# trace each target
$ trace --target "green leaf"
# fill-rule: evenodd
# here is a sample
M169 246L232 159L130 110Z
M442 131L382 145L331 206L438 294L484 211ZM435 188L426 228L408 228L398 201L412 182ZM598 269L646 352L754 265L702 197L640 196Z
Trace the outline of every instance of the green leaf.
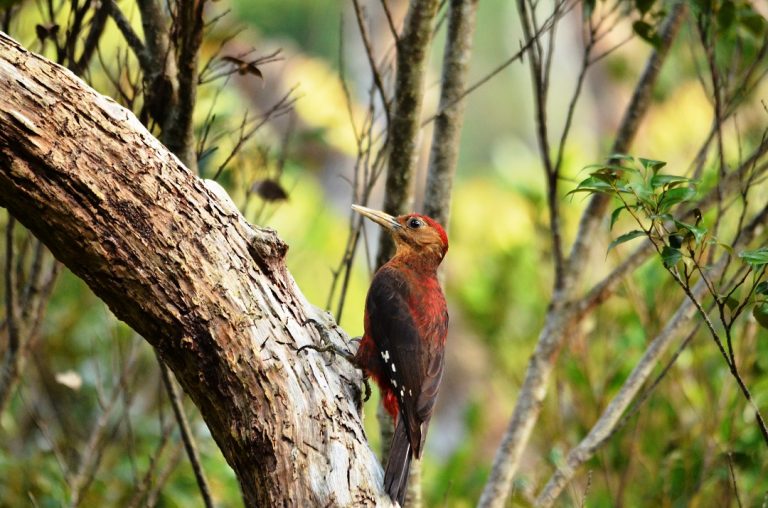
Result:
M592 172L591 176L599 180L609 184L613 184L618 180L620 175L619 170L609 167L604 166L596 171Z
M644 15L645 14L650 10L653 5L654 1L655 0L635 0L635 5L639 12Z
M696 191L694 187L686 187L682 188L674 188L663 192L659 201L659 211L666 211L673 206L680 203L688 201L695 197Z
M596 164L591 164L583 167L581 171L588 170L596 170L589 173L591 174L604 170L608 169L613 170L614 174L620 175L625 172L627 173L640 174L640 172L635 168L628 166L619 164L607 163L598 163Z
M615 191L614 187L610 184L600 179L593 176L592 175L578 184L576 188L567 193L566 196L577 192L600 193L614 193Z
M628 183L627 188L634 193L644 206L652 209L655 205L655 195L650 187L646 186L645 182L633 182L629 184Z
M734 255L734 251L733 247L727 244L720 242L715 238L711 238L707 243L711 245L717 245L723 248L732 256Z
M696 244L698 244L702 241L708 230L706 227L699 227L675 220L674 221L678 228L686 230L693 234Z
M618 245L639 237L646 236L645 232L641 230L634 230L620 236L609 244L609 246L607 250L608 252Z
M638 20L633 23L633 31L640 37L644 40L656 47L660 45L661 40L655 30L653 26L648 23L644 21Z
M754 292L757 294L766 295L768 295L768 281L761 281L755 288Z
M617 163L622 161L626 161L634 164L634 157L630 155L618 153L614 153L607 157L611 164L612 163Z
M739 253L739 257L741 258L754 269L759 268L767 264L768 264L768 247L762 247L755 250L743 251Z
M736 8L734 2L731 0L725 0L718 11L717 16L718 28L724 31L728 30L732 26L736 16Z
M673 186L678 184L687 183L691 181L689 178L684 177L675 175L660 174L656 174L651 178L650 183L651 187L655 189L667 185L671 185Z
M707 227L690 226L688 229L694 236L697 245L701 242L708 231Z
M735 310L741 304L738 300L733 297L726 297L724 301L725 304L731 312Z
M756 305L753 309L753 315L757 322L764 328L768 329L768 303L761 303Z
M761 15L750 8L744 8L739 16L740 24L754 36L757 37L762 37L766 27L766 20Z
M676 233L669 236L669 243L670 247L675 248L679 248L681 247L684 240L684 236Z
M670 268L676 265L682 258L682 253L677 249L665 245L662 250L661 255L663 263L665 267Z
M655 174L662 168L666 165L666 162L651 159L639 158L639 160L642 165L644 169L649 170L649 169Z
M622 206L617 208L613 211L611 215L610 226L609 230L612 230L613 227L617 221L620 215L621 211L627 209L627 207L626 206Z
M702 14L710 14L712 9L712 0L694 0L694 4Z

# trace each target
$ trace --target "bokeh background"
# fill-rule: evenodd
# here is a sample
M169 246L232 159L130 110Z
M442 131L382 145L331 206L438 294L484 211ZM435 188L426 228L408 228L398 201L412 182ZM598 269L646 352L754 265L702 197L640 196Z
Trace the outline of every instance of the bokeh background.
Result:
M535 137L532 90L527 63L515 63L468 96L449 227L450 250L442 268L451 317L447 370L428 441L423 474L425 506L473 507L482 491L550 301L553 273L544 178ZM344 253L349 228L356 145L352 122L361 122L368 104L371 79L350 4L334 0L235 0L211 3L211 16L231 10L207 35L202 55L211 55L231 28L244 30L226 46L232 53L250 48L265 56L281 48L280 60L258 67L262 77L246 74L201 85L196 112L201 127L213 115L211 151L200 161L200 175L212 179L233 143L245 109L260 115L292 89L293 110L268 122L217 178L251 222L276 229L290 247L286 263L308 300L338 315L338 291L331 295L334 274ZM65 270L57 281L42 327L10 404L0 416L0 506L68 506L69 493L62 470L79 466L83 450L92 445L102 448L82 506L128 506L146 470L154 468L150 484L163 484L153 501L164 507L200 506L199 492L175 430L164 441L162 429L173 419L152 349L112 315L81 281ZM709 337L700 330L641 409L582 469L558 503L563 506L735 506L737 490L744 507L768 504L768 455L752 416ZM510 506L527 506L564 456L586 433L628 375L645 348L685 296L653 258L624 280L618 293L573 332L559 358L545 404L516 480ZM570 245L586 200L581 194L565 196L585 175L583 167L606 158L625 106L653 46L633 36L589 72L575 116L572 136L565 148L561 203L565 243ZM699 75L702 58L696 49L697 35L688 24L674 46L632 153L667 162L670 174L687 174L712 121L712 103ZM481 0L469 82L480 79L519 48L521 33L514 4L505 0ZM581 10L575 9L558 28L548 112L552 132L560 133L582 56ZM768 333L747 316L738 324L737 353L757 404L768 413ZM193 405L185 401L215 500L221 507L242 505L237 483ZM363 304L380 232L367 228L352 270L340 324L351 336L362 334ZM588 268L587 280L596 281L631 252L627 245L604 254L611 239L632 227L622 219L609 234L608 223L595 242L600 253ZM125 49L115 26L108 26L102 64L91 66L89 80L104 94L115 95L115 86L104 71ZM10 33L32 51L51 51L34 34L43 2L29 2ZM745 144L768 124L762 102L768 88L760 86L738 120ZM434 45L424 117L429 117L437 108L443 30ZM413 209L421 209L431 125L424 127ZM392 45L376 2L368 2L373 37L382 54ZM266 179L278 182L288 199L270 201L252 190L252 184ZM366 405L366 429L374 450L379 446L375 395ZM631 20L619 24L604 43L609 46L632 35ZM90 442L100 418L107 418L106 445ZM740 155L735 135L727 138L727 151L734 164ZM406 1L389 1L395 19L403 18ZM382 204L382 180L367 203L374 208ZM125 2L126 12L140 31L137 13Z

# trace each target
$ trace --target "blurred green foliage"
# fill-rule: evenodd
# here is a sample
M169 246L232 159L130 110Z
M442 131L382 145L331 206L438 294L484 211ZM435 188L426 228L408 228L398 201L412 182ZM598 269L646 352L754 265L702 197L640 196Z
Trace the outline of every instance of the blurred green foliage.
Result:
M339 25L341 18L340 4L335 0L314 0L310 2L303 0L262 0L257 2L249 0L234 0L233 5L238 18L256 28L266 37L285 41L289 44L297 44L303 52L321 57L332 66L338 66L339 38Z
M534 139L530 88L525 65L516 65L469 97L450 225L450 249L445 262L446 289L451 313L448 368L423 467L426 506L474 507L486 481L493 455L506 425L552 293L552 258L543 180ZM164 426L172 417L150 348L114 318L83 283L67 272L59 278L44 324L13 399L0 418L0 506L62 506L70 497L64 473L74 469L113 391L120 388L119 373L135 358L109 424L108 441L83 506L126 506L156 454ZM298 127L284 167L277 168L279 133L267 124L254 144L234 161L219 179L249 220L275 228L290 246L287 263L303 292L316 306L325 306L335 267L345 246L350 189L334 193L354 150L342 89L336 77L342 4L332 1L236 1L235 14L255 29L252 44L293 45L285 84L265 66L265 91L231 83L219 93L214 85L201 86L196 117L202 123L210 107L216 111L217 150L200 166L203 176L211 177L235 141L223 134L237 127L249 96L299 84ZM709 336L701 329L638 413L582 469L560 500L559 506L734 506L734 477L743 506L762 506L768 494L768 454L750 413ZM571 447L585 435L684 296L657 260L650 260L624 281L618 292L579 327L570 331L531 443L526 452L509 506L527 506ZM572 142L566 147L561 200L565 243L572 241L585 199L564 195L583 179L582 167L605 156L623 107L651 47L636 38L601 63L577 112ZM712 106L696 75L703 60L683 44L676 45L632 152L664 160L682 176L711 126ZM518 48L516 14L508 1L482 1L472 74L475 80ZM746 314L733 326L737 360L758 406L768 413L768 333ZM168 469L169 481L159 494L158 506L201 506L192 472L174 429L154 473ZM238 484L192 405L187 403L213 494L219 506L240 506ZM737 39L756 45L765 27L741 2L718 2L724 62ZM346 297L346 309L340 323L351 336L361 334L364 297L370 274L367 250L360 249ZM573 43L559 45L551 108L552 124L560 126L573 79ZM766 121L758 103L768 89L763 82L740 118L742 149L755 144ZM622 244L608 252L608 223L595 241L600 252L585 278L597 281L631 252ZM52 52L36 40L33 28L40 15L33 2L26 3L12 34L32 50ZM290 198L282 203L264 203L247 191L255 180L278 174ZM373 447L379 447L374 398L366 405L366 428ZM114 60L121 39L111 24L105 36L105 60ZM91 80L102 93L115 94L100 65L92 65ZM83 381L77 390L56 382L56 375L73 370ZM700 178L700 190L714 187L717 169L712 162ZM733 234L736 210L724 211L722 236ZM739 148L731 135L727 141L729 164L735 164ZM628 231L630 217L620 215L613 231ZM365 77L350 76L351 87L365 90ZM766 182L757 182L753 196L766 196ZM640 33L653 43L654 24ZM374 245L378 231L368 230L367 243Z

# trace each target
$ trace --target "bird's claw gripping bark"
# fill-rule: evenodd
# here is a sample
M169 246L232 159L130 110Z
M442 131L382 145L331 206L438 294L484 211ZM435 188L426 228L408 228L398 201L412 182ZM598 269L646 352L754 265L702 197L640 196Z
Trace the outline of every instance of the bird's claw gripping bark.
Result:
M367 402L370 398L372 393L368 377L364 377L363 379L364 387L365 387L364 394L363 403Z
M318 346L311 344L305 345L298 348L297 352L300 353L305 350L311 349L321 353L330 352L335 355L339 355L351 363L356 368L358 368L354 361L354 355L350 352L341 349L332 344L326 326L315 319L309 318L303 325L311 324L314 326L321 336L321 340L324 345Z
M297 350L298 353L310 349L322 353L329 352L335 355L338 355L345 359L351 363L356 367L354 363L354 356L349 352L336 347L332 344L328 344L321 346L317 346L313 344L310 344L299 347Z
M340 356L352 364L356 369L360 368L355 361L354 355L351 352L342 350L331 343L326 327L315 319L309 318L304 324L312 324L317 329L321 336L324 345L318 346L311 344L305 345L298 348L297 353L310 349L322 353L328 352ZM363 377L364 389L364 397L363 402L367 402L370 398L371 394L371 388L367 377ZM363 337L355 337L349 342L360 342Z

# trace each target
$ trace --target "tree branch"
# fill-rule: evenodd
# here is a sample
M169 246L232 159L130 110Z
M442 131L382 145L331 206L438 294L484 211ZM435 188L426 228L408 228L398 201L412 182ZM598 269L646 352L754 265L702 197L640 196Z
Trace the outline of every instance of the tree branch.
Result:
M513 478L538 416L545 396L549 379L559 351L573 322L574 315L570 299L576 287L576 277L584 272L590 253L590 247L594 244L595 232L602 219L609 200L601 195L595 195L582 216L577 235L564 271L565 279L562 289L554 293L533 353L529 361L524 380L509 424L495 457L490 477L478 505L484 508L503 506L509 494ZM628 151L640 122L650 103L650 93L657 80L661 66L678 31L686 10L685 3L678 3L668 16L663 33L661 45L652 55L627 109L614 145L624 152Z
M157 358L164 386L169 397L186 452L191 464L202 499L206 508L214 508L209 485L204 473L198 449L195 442L183 405L182 399L177 386L167 365L165 365L159 357Z
M177 30L178 35L175 39L177 58L176 67L177 71L178 101L168 117L163 130L163 142L193 172L197 172L197 160L194 141L193 118L197 95L199 50L203 40L203 11L206 0L180 0L178 6L173 29Z
M373 53L373 48L368 30L365 23L365 18L361 7L358 0L353 0L353 5L358 28L363 44L371 72L375 87L379 93L382 103L382 107L386 117L388 126L391 122L389 100L386 93L386 90Z
M8 341L0 366L0 414L2 414L18 375L21 344L19 300L16 279L16 273L13 266L14 258L14 239L15 219L10 215L6 227L6 245L4 275L4 286L6 314L5 327L7 331Z
M13 247L15 218L9 216L6 233L6 255L5 280L6 318L0 329L5 328L8 340L0 365L0 416L4 411L6 406L24 369L26 358L39 333L53 287L60 269L58 262L44 263L47 250L37 239L33 239L34 249L31 269L24 280L20 270L14 271L12 266L15 261L19 266L25 257L25 252L17 253ZM33 237L27 233L29 240Z
M0 34L0 203L46 244L54 255L87 283L118 317L148 339L198 407L213 436L240 481L246 506L349 506L389 506L389 500L381 488L381 469L366 440L354 400L359 396L360 374L341 361L327 366L320 354L297 354L298 347L318 342L320 335L309 319L322 323L325 339L342 347L347 337L326 314L308 304L283 264L286 246L273 231L251 227L230 202L223 201L151 136L130 112L90 89L68 71L28 51L4 34Z
M70 67L76 75L82 75L88 66L94 54L102 36L111 7L111 0L105 0L97 6L91 20L91 25L83 45L82 53L77 61L70 63Z
M709 292L706 282L703 277L695 286L686 292L688 296L669 319L663 329L649 345L641 358L637 363L617 394L607 406L589 432L576 447L569 452L564 465L559 467L549 480L536 500L536 506L545 507L552 506L580 466L592 457L598 448L611 437L622 420L623 415L649 377L662 355L683 329L690 328L690 320L698 311L706 316L705 312L700 307L697 302ZM739 243L734 248L743 248L759 233L768 209L764 208L745 229ZM730 254L725 253L717 263L708 270L708 275L713 279L719 277L726 269ZM746 389L741 380L737 377L741 388ZM747 401L754 406L753 400L749 397Z
M397 73L392 115L389 127L389 156L385 189L384 211L393 215L399 215L405 213L410 204L411 184L416 163L424 83L427 59L432 37L432 24L437 11L438 0L412 0L405 21L403 32L397 42ZM382 231L379 241L379 249L376 266L381 266L393 255L393 244L389 235Z
M611 149L611 154L625 154L629 151L641 122L650 106L652 92L672 44L678 33L687 12L686 1L675 4L665 21L661 33L661 41L649 59L628 105ZM610 198L603 194L594 194L581 218L576 239L572 247L566 272L571 279L581 273L591 257L589 251L594 242L595 233L603 218ZM572 287L575 281L571 280L564 287Z
M139 66L146 71L152 67L152 62L143 42L135 32L130 22L119 8L114 0L105 0L104 4L108 10L109 14L117 26L126 42L133 52L139 62Z
M450 198L459 149L465 102L458 100L467 85L467 77L474 33L478 0L451 0L449 10L448 31L443 60L443 72L439 112L436 119L431 147L429 167L424 202L424 213L428 215L447 227L450 213Z

